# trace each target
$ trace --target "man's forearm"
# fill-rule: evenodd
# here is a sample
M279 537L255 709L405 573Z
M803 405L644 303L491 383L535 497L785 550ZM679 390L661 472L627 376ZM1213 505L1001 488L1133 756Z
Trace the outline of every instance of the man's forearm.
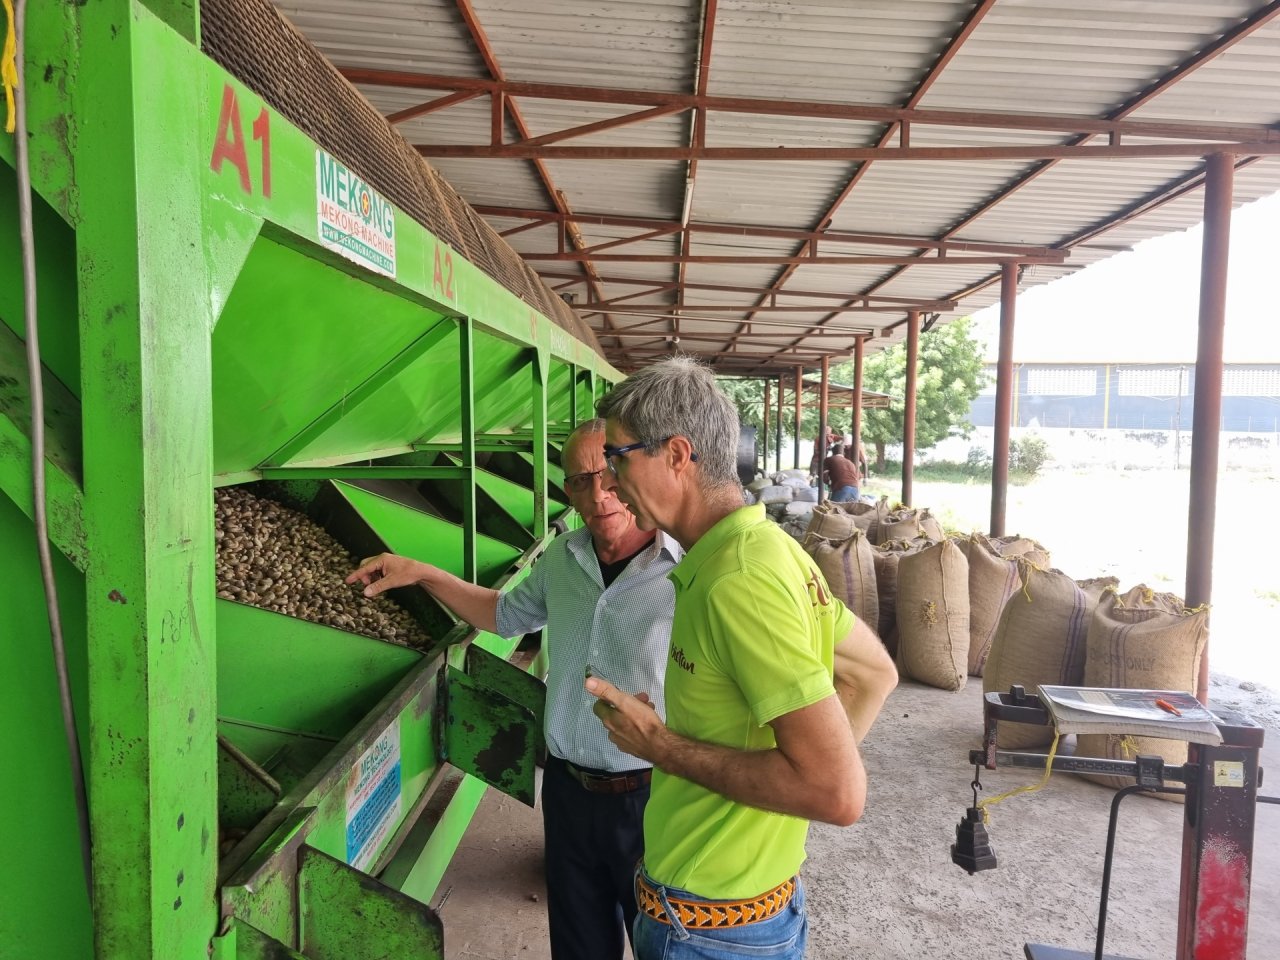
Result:
M423 569L418 580L420 586L450 609L462 619L480 629L492 633L496 632L496 609L499 595L499 591L472 584L438 568L423 564Z
M747 751L694 740L667 731L661 753L654 763L664 772L688 780L734 801L773 812L832 823L847 823L857 818L846 815L845 791L857 794L859 811L865 792L865 772L855 746L852 767L846 762L836 762L819 772L808 772L794 764L777 748Z

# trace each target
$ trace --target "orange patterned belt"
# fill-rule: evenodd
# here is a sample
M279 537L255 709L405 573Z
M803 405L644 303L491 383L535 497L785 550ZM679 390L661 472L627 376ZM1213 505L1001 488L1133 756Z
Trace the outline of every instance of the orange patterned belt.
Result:
M696 901L667 896L666 901L683 927L698 929L736 927L767 920L777 915L789 902L795 891L797 879L793 877L758 897L734 901ZM649 883L641 873L636 877L638 906L640 910L653 919L663 923L672 923L658 889Z

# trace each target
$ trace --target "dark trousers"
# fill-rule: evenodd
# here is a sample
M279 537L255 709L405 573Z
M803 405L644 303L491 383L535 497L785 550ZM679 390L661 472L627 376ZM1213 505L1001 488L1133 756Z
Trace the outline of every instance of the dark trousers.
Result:
M629 939L637 911L633 887L634 868L643 855L643 811L649 795L649 785L624 794L602 794L589 792L567 771L564 760L549 755L543 779L542 796L546 857L546 877L552 960L618 960L622 957L624 932Z

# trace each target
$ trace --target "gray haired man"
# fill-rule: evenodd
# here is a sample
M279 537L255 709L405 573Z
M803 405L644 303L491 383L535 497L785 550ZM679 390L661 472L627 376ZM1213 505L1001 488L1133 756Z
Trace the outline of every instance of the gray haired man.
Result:
M810 818L846 826L862 815L867 781L857 747L898 679L894 667L875 635L832 596L818 568L790 537L765 518L762 506L744 507L736 475L737 412L707 369L685 357L652 365L627 379L597 404L606 419L606 485L631 507L640 527L670 533L688 552L671 575L677 596L666 672L666 723L643 698L596 677L585 681L611 739L621 749L654 765L652 793L645 817L645 859L635 878L639 911L632 936L637 960L746 956L802 957L807 934L803 888L798 877Z

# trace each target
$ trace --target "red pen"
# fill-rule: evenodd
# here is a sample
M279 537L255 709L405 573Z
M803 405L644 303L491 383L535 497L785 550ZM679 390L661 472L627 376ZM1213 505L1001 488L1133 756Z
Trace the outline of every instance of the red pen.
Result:
M1159 708L1176 716L1182 716L1181 711L1174 705L1163 699L1155 699L1155 705Z

